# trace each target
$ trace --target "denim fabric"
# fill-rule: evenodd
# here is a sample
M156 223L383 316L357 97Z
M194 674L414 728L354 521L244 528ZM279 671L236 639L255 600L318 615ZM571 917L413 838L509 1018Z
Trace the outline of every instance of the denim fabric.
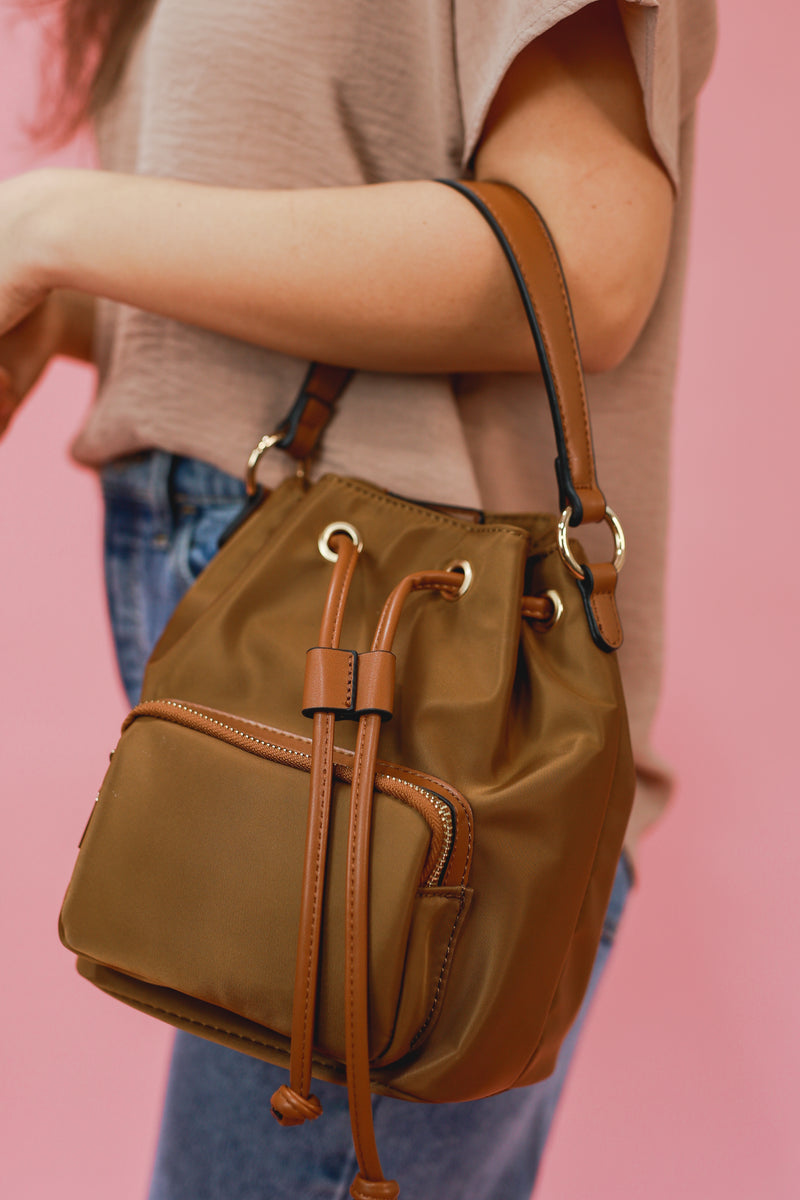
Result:
M270 1096L287 1075L270 1065L181 1032L176 1037L150 1200L346 1200L356 1167L350 1134L345 1088L314 1082L325 1113L318 1122L283 1130L270 1115ZM109 465L101 477L106 505L106 563L108 596L121 674L132 705L138 699L145 661L178 600L216 551L219 534L239 512L244 496L243 484L208 465L157 451ZM454 1105L415 1104L383 1097L373 1098L378 1143L386 1175L400 1180L404 1197L416 1200L528 1200L581 1025L607 959L630 886L630 874L623 859L618 870L587 998L562 1049L555 1074L539 1084L482 1100Z

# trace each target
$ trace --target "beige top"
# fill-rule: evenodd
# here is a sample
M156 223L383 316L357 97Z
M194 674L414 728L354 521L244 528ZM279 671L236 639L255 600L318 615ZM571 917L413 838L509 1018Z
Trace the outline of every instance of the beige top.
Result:
M101 162L106 169L250 188L312 187L463 175L476 146L490 103L509 65L526 44L589 0L336 0L159 0L132 51L123 84L97 128ZM642 85L651 138L680 194L667 274L653 314L633 351L619 368L588 380L600 483L626 528L631 551L619 589L626 641L620 653L640 782L628 842L657 815L668 795L669 777L647 746L659 688L670 416L686 245L693 108L714 52L714 0L620 0L623 21ZM325 439L316 470L359 475L411 496L500 510L555 510L554 439L543 385L534 376L404 377L361 373L351 383ZM286 412L307 365L255 346L102 300L97 329L98 398L74 444L75 457L91 466L150 447L201 458L239 476L250 449ZM291 469L283 455L266 458L259 477L271 485Z

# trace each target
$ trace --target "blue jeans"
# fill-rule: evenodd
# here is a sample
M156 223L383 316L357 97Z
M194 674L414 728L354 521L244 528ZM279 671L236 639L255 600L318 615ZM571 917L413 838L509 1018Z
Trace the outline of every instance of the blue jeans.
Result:
M280 1128L270 1113L270 1097L287 1073L268 1064L188 1034L177 1033L150 1200L347 1200L356 1164L350 1136L346 1089L315 1081L325 1114L319 1121L291 1129ZM240 510L245 492L240 482L203 463L155 451L107 466L102 477L106 509L106 570L109 603L121 674L132 705L138 700L145 661L175 605L216 551L219 534ZM585 1014L606 961L630 886L630 875L624 860L618 870L587 998L562 1049L555 1073L541 1083L483 1100L447 1105L416 1104L382 1097L373 1098L378 1143L387 1177L399 1179L404 1197L415 1200L529 1200L550 1125Z

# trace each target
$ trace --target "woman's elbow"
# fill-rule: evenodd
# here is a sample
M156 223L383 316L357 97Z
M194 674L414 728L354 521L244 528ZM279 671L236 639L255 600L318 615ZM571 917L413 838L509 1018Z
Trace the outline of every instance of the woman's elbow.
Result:
M610 288L598 295L590 311L582 312L579 319L576 315L576 324L584 369L588 373L602 373L618 367L626 359L638 340L650 314L652 303L644 300L636 292L635 287L631 286L621 293Z
M645 221L616 238L596 243L594 251L579 257L577 267L571 272L567 260L565 272L570 288L578 338L585 370L590 373L604 372L619 366L631 352L649 319L662 285L668 255L671 232L671 207L659 222Z

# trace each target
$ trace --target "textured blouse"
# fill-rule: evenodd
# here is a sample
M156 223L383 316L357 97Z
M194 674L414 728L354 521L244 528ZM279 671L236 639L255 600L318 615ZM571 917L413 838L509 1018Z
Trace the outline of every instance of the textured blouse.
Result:
M121 87L97 126L101 166L111 170L245 188L303 188L466 175L492 100L511 62L529 42L591 0L255 0L157 0L130 53ZM660 685L670 419L686 251L694 104L710 66L715 40L714 0L619 0L624 27L640 81L651 139L677 192L670 256L659 297L637 344L620 367L587 379L600 483L626 529L630 551L618 591L626 639L620 655L639 782L628 846L657 815L669 794L669 774L647 745ZM361 372L349 385L313 470L359 475L408 496L503 511L553 511L557 505L552 428L542 382L533 375L404 376ZM290 405L308 364L251 344L115 303L99 300L96 336L98 395L73 446L77 460L93 466L152 447L200 458L239 476L251 447L278 423ZM270 486L293 469L284 455L265 458L259 478Z

